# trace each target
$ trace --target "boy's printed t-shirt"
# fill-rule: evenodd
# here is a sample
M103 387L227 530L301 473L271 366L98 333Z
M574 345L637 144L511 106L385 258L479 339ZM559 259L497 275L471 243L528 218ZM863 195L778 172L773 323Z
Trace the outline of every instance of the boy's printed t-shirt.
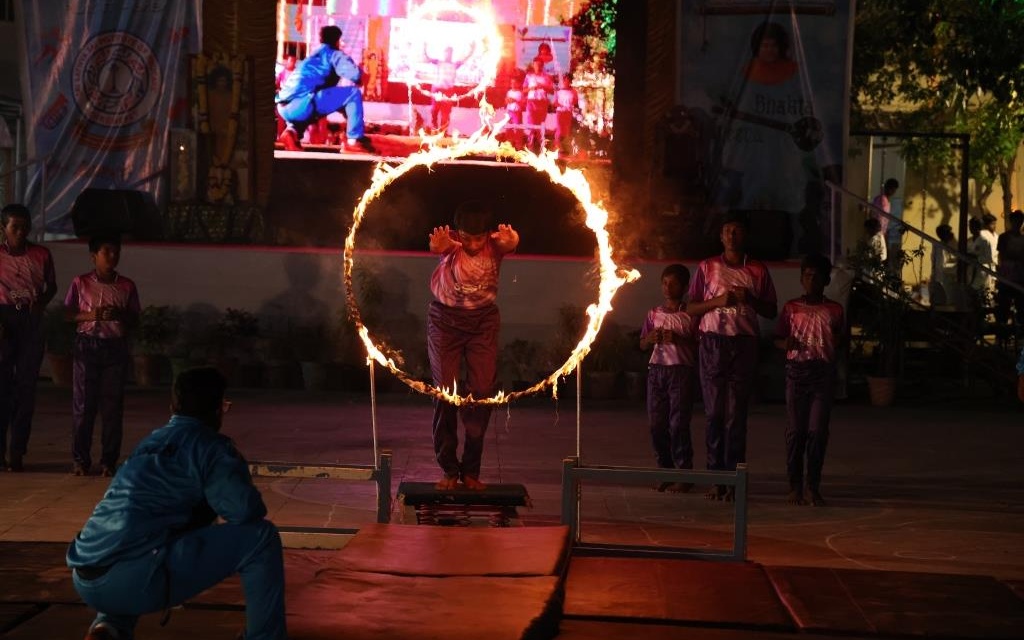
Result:
M801 298L787 301L784 306L776 326L776 335L782 338L793 337L803 345L801 349L786 351L787 362L804 362L816 360L835 362L837 340L844 330L843 308L840 304L827 298L817 304L812 304Z
M4 242L0 246L0 305L19 305L26 306L35 303L44 291L48 282L55 282L55 273L51 254L47 248L34 244L28 244L21 255L11 255L8 245Z
M127 310L136 314L140 313L140 303L136 287L133 281L116 273L113 283L100 282L94 271L74 278L65 297L65 306L85 313L101 307L114 307ZM126 337L126 328L122 321L85 321L77 324L77 333L103 339Z
M670 330L678 336L679 342L668 344L655 344L648 364L670 366L674 365L695 366L695 327L692 317L683 310L677 311L671 311L662 306L658 306L649 311L641 330L641 339L658 328Z
M727 265L721 255L701 261L689 286L689 301L700 302L712 299L724 294L732 287L744 287L750 297L775 305L777 301L776 292L767 267L759 261L747 258L742 265L735 267ZM699 325L700 332L731 336L759 336L759 328L756 309L748 303L729 307L716 308L702 315Z
M460 245L441 255L440 262L432 274L430 286L432 293L439 302L450 307L470 309L482 308L494 303L497 297L499 270L503 254L499 251L490 237L480 252L473 256L466 254Z

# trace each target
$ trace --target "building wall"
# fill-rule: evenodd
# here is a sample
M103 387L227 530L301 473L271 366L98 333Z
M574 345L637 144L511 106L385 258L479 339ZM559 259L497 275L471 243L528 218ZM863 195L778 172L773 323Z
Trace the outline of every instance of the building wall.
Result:
M125 244L119 271L136 282L143 305L174 305L198 318L232 308L243 309L266 317L289 318L294 322L340 318L345 308L341 250ZM553 337L560 308L566 305L586 306L597 300L595 266L591 260L511 255L503 262L498 296L502 314L502 343L518 338L546 342ZM425 327L425 312L432 297L427 286L437 258L427 253L363 252L357 254L354 267L375 274L383 296L379 312L386 322L401 322L411 327ZM648 309L661 302L660 275L667 261L643 261L628 265L642 273L639 281L622 286L613 302L614 311L607 318L630 329L639 329ZM73 276L92 269L87 248L83 242L60 242L47 245L53 253L59 288L58 299L62 298ZM780 302L800 295L799 265L772 263L770 267ZM843 278L836 278L835 298L845 299L842 287ZM762 328L768 332L774 325L766 321ZM691 271L697 265L687 261Z
M20 77L18 47L18 34L15 22L0 22L0 95L10 97L20 97L21 90L19 85Z

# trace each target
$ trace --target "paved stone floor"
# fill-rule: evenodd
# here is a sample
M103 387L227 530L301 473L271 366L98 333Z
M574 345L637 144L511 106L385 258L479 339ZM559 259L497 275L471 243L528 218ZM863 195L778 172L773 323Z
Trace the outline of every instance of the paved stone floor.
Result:
M785 410L781 404L761 404L751 410L748 449L750 486L748 558L770 570L774 566L988 576L1019 590L1024 578L1024 428L1024 413L1017 405L950 401L923 406L898 406L885 409L841 403L835 407L823 488L830 505L820 508L785 504L784 443ZM652 461L642 404L585 402L578 418L575 400L537 398L495 411L485 447L483 481L524 484L533 504L519 513L525 526L560 522L562 459L577 453L577 419L585 464L648 466ZM373 461L371 404L365 395L256 389L230 392L234 405L223 427L250 460L366 464ZM105 478L69 476L70 391L42 384L25 474L0 474L0 543L66 542L72 538L106 488ZM585 541L701 548L729 547L733 512L726 504L705 501L700 489L684 495L657 493L645 487L583 484L581 529ZM357 527L374 519L375 493L371 483L319 480L259 479L272 519L282 525ZM393 492L402 481L430 481L438 476L430 441L430 402L418 395L388 394L379 397L375 413L379 447L394 452ZM125 453L147 432L163 424L168 415L168 388L128 390ZM693 425L694 442L703 443L703 418L698 406ZM697 467L703 466L698 443Z

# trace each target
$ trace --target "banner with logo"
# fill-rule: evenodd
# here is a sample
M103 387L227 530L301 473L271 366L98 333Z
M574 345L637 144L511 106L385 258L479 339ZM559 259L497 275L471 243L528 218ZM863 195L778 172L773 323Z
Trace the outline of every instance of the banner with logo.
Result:
M47 233L72 233L70 212L76 196L87 188L133 189L148 192L160 203L166 184L167 144L170 122L188 111L188 92L181 90L188 54L199 51L201 0L24 0L19 4L24 29L23 74L30 157L45 159L45 177L42 165L35 165L30 176L27 199L37 223L45 219Z
M699 142L704 195L715 211L746 211L752 226L776 234L782 247L774 253L787 255L825 250L832 206L824 180L841 183L847 115L848 42L851 35L851 0L684 0L681 24L682 45L680 95L693 135L686 139Z

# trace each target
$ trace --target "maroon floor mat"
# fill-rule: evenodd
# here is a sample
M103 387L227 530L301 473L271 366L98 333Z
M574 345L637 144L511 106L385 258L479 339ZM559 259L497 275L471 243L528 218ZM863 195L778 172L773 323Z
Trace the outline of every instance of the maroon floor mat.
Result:
M770 567L766 572L801 629L845 633L876 633L882 636L917 636L963 638L1024 638L1024 603L1009 586L990 577L938 574L787 567Z
M565 616L645 620L660 620L781 629L793 629L794 625L761 568L755 564L704 561L595 557L573 557L570 562L566 588Z
M361 527L358 534L330 561L330 566L347 570L423 576L538 576L558 574L568 549L568 528L563 526L548 527L475 528L381 524L372 524Z

